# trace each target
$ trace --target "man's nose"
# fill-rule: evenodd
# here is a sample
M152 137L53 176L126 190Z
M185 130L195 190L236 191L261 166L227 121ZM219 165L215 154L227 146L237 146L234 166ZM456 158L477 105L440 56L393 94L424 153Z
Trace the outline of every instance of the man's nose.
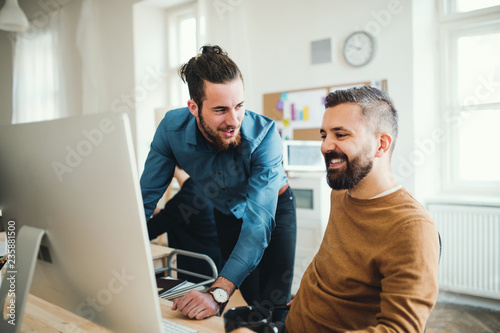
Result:
M328 152L336 150L337 146L335 141L331 139L327 138L325 138L322 143L321 146L321 151L324 156L327 152Z
M238 112L235 110L230 110L230 111L226 113L225 122L227 126L238 127L239 125L239 121Z

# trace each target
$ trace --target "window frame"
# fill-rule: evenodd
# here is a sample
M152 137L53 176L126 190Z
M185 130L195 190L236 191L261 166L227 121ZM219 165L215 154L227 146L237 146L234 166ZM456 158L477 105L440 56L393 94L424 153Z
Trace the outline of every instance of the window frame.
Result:
M186 61L189 59L180 59L179 35L180 23L187 18L194 18L196 22L196 49L198 50L200 46L200 21L198 15L198 7L196 2L191 2L193 3L184 4L170 8L165 11L166 35L167 54L166 59L167 85L167 93L166 91L167 100L166 109L180 108L186 101L182 101L183 93L188 90L178 74L178 70L181 63Z
M461 13L448 13L450 3L456 3L452 0L441 0L440 37L441 41L440 54L440 61L442 70L441 93L442 126L446 134L446 140L443 147L441 175L442 183L442 192L465 195L480 196L500 196L500 181L461 180L458 166L460 155L460 146L459 137L461 113L465 111L485 110L493 108L500 110L500 102L479 104L464 106L460 106L458 87L458 73L457 69L458 58L457 51L458 41L460 37L496 32L500 32L500 5L484 9Z
M441 22L458 20L469 17L475 17L480 16L487 15L495 11L500 11L500 5L483 8L465 12L461 12L457 11L457 0L439 0L438 3L438 8L440 16L440 20Z

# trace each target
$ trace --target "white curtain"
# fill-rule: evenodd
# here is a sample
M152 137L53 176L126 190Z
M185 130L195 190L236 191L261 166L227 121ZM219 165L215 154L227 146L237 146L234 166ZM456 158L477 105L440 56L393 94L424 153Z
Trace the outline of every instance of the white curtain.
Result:
M13 112L12 123L25 123L59 118L67 115L66 96L59 38L59 11L50 15L45 26L37 26L24 33L16 33L13 49Z

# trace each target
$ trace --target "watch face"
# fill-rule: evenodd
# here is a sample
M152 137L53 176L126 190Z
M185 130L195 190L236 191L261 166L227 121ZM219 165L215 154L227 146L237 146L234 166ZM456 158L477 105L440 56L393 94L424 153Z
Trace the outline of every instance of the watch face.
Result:
M370 62L373 57L375 50L375 42L373 37L369 34L365 32L361 31L352 33L346 40L343 51L345 60L351 65L357 67L365 65Z
M227 300L228 302L228 295L226 291L224 289L220 288L217 288L212 291L212 294L216 302L221 303L225 303Z

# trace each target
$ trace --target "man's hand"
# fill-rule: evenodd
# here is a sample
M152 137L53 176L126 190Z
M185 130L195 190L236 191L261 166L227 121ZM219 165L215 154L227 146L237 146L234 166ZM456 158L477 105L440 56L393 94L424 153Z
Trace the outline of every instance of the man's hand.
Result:
M193 319L194 318L198 320L213 316L218 314L219 310L219 305L216 303L211 294L204 293L197 291L193 290L189 292L183 297L175 299L173 303L172 310L179 310L186 316Z
M220 309L218 303L214 299L212 295L208 293L202 293L198 291L192 290L183 297L174 300L172 310L179 310L186 316L190 318L194 318L198 320L213 316L218 314ZM213 287L224 289L231 296L236 288L236 286L231 281L221 276L219 276L212 286Z

